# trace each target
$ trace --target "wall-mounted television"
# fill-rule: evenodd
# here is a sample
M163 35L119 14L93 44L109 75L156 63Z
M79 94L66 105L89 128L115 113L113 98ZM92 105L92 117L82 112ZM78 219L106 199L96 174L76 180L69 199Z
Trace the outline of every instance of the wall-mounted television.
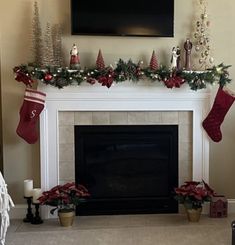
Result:
M73 35L97 35L120 36L142 36L165 37L173 37L174 33L174 0L122 0L116 1L100 0L96 1L88 0L71 0L71 27Z

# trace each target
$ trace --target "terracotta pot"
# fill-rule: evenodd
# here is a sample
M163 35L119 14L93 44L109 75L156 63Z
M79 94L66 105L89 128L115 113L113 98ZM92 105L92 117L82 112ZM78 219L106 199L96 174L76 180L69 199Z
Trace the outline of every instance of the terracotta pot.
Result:
M66 210L62 209L64 210L59 210L58 213L59 218L61 226L68 227L72 226L75 214L74 210Z
M199 209L186 209L186 211L189 223L190 222L199 222L202 210L202 208L197 208Z

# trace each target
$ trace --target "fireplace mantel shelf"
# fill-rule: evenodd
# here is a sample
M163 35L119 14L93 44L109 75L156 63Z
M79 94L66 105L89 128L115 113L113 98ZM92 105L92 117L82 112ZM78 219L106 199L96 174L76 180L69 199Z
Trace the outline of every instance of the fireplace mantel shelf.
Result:
M128 82L116 84L109 89L98 84L92 86L88 84L77 87L70 86L60 90L46 85L40 85L39 90L45 92L47 95L45 106L40 118L40 131L41 177L41 186L43 190L47 190L59 183L59 126L58 113L61 111L151 111L191 111L193 116L192 130L193 134L192 176L194 180L199 180L204 179L207 183L209 180L209 140L201 125L202 121L208 112L210 104L210 89L201 90L196 92L191 90L186 86L176 89L168 89L162 85L156 86L156 84L149 83L143 82L136 84ZM44 217L49 217L48 211Z
M60 89L42 84L39 85L39 90L47 93L47 100L66 99L68 98L72 100L74 99L97 98L104 98L109 99L118 97L129 98L138 99L136 98L157 99L161 99L180 98L193 100L198 99L203 99L210 96L210 87L202 90L196 91L191 90L187 85L177 88L169 89L159 84L144 81L135 83L128 81L117 84L115 84L110 88L104 87L99 84L91 85L87 84L83 84L79 86L70 86Z

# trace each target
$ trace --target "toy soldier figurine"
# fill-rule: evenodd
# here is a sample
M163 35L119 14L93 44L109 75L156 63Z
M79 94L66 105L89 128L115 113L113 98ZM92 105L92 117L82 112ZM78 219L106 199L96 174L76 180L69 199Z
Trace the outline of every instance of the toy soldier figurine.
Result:
M186 52L185 53L185 69L187 70L191 70L191 56L192 44L188 38L184 44L184 48Z
M71 57L70 58L70 68L73 69L80 69L80 62L79 53L76 45L74 43L73 46L70 52Z

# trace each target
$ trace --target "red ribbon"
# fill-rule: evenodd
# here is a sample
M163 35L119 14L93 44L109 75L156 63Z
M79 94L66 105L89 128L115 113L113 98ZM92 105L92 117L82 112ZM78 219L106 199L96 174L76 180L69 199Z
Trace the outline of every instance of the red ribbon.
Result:
M23 71L22 71L20 67L15 67L14 70L15 74L16 72L15 80L19 82L22 82L27 86L33 87L32 86L31 84L35 81L33 81L29 74L27 74Z

